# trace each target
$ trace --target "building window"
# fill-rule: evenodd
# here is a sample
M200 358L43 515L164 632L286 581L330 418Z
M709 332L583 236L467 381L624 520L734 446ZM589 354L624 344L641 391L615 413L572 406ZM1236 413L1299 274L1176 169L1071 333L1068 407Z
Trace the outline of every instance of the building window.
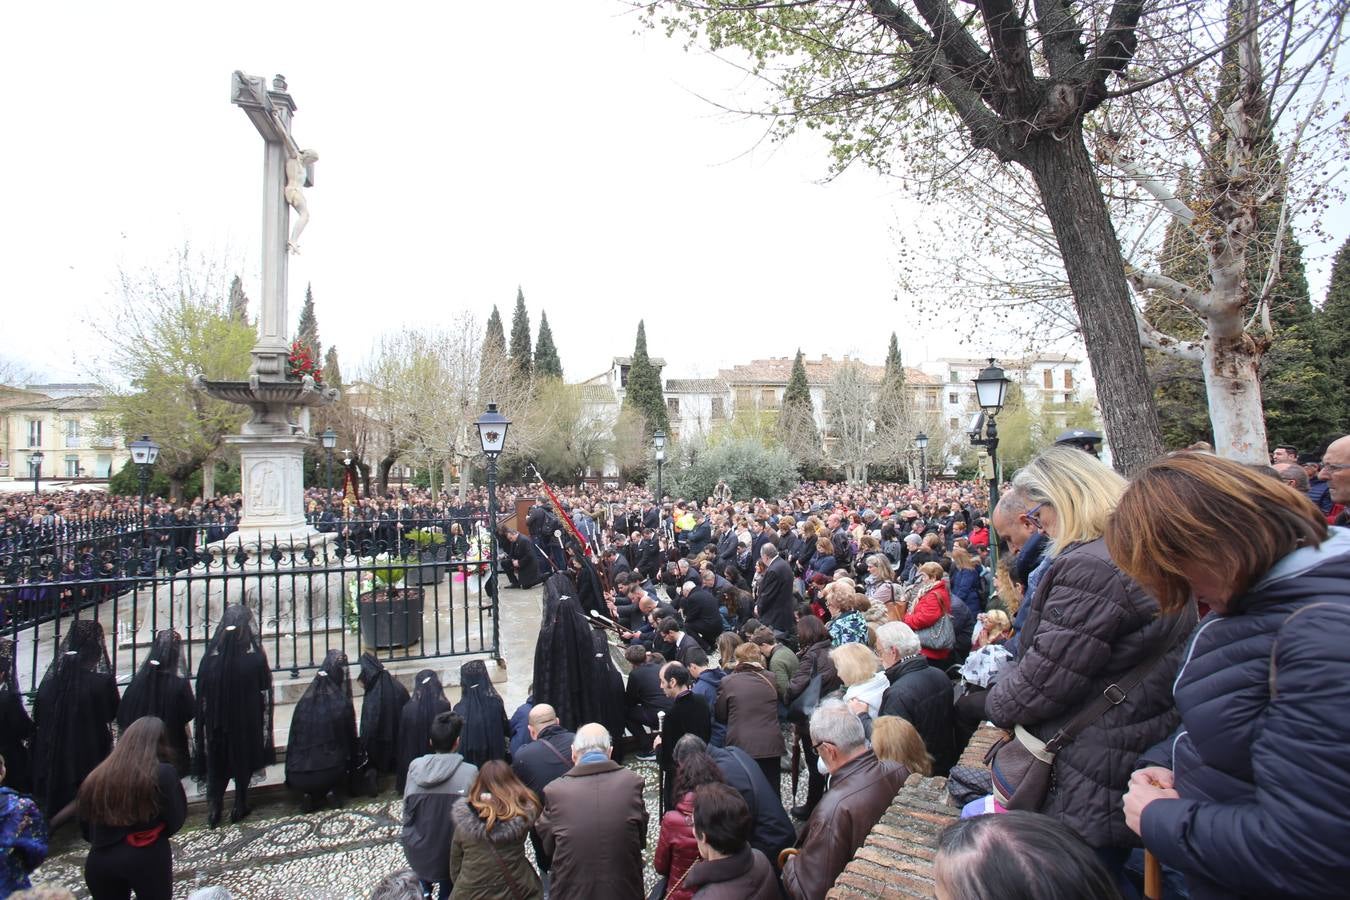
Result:
M949 426L954 429L958 428L960 424L959 418L955 417L949 418Z
M1066 369L1064 372L1064 387L1066 390L1072 390L1074 386L1073 383L1073 374L1071 369Z
M950 392L948 395L948 401L950 405L955 405L959 403L958 394L954 392Z
M711 400L711 417L715 420L725 418L724 398L720 397L713 397Z
M773 409L777 407L776 392L774 388L762 388L760 394L760 404L763 409Z
M69 455L65 457L65 476L69 478L75 478L79 477L79 456Z
M95 470L97 478L111 478L112 459L111 455L107 454L98 454Z
M30 419L28 422L28 447L33 448L40 448L42 445L42 419Z
M667 398L666 403L668 416L678 418L680 414L679 398L671 397L673 398Z
M738 409L748 409L752 407L752 396L750 388L740 388L738 387L735 392L735 404Z
M78 448L80 445L81 432L80 434L80 421L71 419L64 422L65 430L65 440L64 444L66 448Z
M621 387L626 389L628 377L630 367L627 365L620 365L620 383Z
M1064 393L1064 403L1069 405L1072 401L1072 395L1069 393Z
M1053 371L1048 368L1043 371L1043 385L1045 389L1050 389L1054 387L1053 378Z

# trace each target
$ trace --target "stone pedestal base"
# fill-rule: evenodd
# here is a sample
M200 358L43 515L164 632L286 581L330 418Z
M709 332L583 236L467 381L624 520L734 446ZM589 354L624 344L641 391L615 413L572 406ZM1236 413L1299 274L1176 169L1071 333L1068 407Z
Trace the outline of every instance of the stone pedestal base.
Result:
M242 434L224 438L226 442L238 448L240 456L241 488L243 507L237 538L247 543L255 541L278 542L304 537L312 532L305 520L303 502L303 464L305 450L315 444L312 438L298 434Z

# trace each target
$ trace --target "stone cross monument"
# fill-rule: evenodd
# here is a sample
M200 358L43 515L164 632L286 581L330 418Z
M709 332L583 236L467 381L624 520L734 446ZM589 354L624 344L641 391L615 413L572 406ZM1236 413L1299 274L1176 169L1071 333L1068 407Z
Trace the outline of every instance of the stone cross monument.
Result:
M231 101L245 112L264 140L261 307L248 382L213 382L198 376L195 386L212 396L251 407L252 415L239 434L225 439L240 452L243 505L239 531L226 540L231 548L241 543L247 548L277 542L324 539L305 522L303 502L303 455L316 442L294 418L296 407L325 405L337 400L337 390L318 385L311 376L290 376L287 304L288 253L297 251L295 243L309 218L302 188L313 185L313 165L319 156L312 150L301 150L291 135L291 125L296 106L281 75L276 75L269 90L264 79L235 71L232 78ZM293 206L300 215L293 233L288 233L290 211Z

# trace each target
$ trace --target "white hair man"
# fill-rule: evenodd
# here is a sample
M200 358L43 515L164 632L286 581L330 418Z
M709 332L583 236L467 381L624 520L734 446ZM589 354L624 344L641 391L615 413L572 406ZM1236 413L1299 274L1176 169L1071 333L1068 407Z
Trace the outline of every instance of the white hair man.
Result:
M877 650L890 685L883 694L879 714L899 716L914 725L934 760L934 774L945 774L954 762L957 754L952 728L952 684L942 671L931 666L921 652L920 642L914 631L902 622L888 622L877 629Z
M645 844L648 814L642 797L643 779L611 760L612 740L608 730L598 723L581 725L572 742L571 754L575 766L544 789L544 810L536 825L544 850L552 856L550 896L556 899L644 896L642 850Z
M909 770L899 763L879 760L868 747L862 722L841 700L828 700L819 705L810 718L810 735L821 762L830 772L830 787L812 813L799 842L800 851L788 859L782 870L782 883L788 898L803 900L823 897L874 827L910 774Z

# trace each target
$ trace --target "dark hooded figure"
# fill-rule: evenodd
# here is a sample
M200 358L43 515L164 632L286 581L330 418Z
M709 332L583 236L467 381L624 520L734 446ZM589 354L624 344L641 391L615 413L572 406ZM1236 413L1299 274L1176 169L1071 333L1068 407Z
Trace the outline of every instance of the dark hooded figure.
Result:
M583 722L598 722L604 725L611 735L621 735L625 727L625 685L624 678L615 665L606 631L592 628L591 636L593 652L591 663L591 675L587 678L589 714ZM614 746L612 758L617 762L622 762L623 754L619 746Z
M418 672L412 695L401 711L398 733L397 779L396 785L400 794L404 792L408 767L412 760L431 752L430 737L430 725L439 713L450 711L451 707L444 693L441 681L434 671L428 669Z
M533 695L536 701L553 706L565 730L574 731L581 725L596 720L587 716L591 706L586 695L588 688L586 681L594 669L593 656L592 629L578 601L576 587L565 574L555 573L546 580L544 590L544 615L536 645L533 676Z
M171 761L181 778L190 773L190 750L188 727L195 714L195 702L189 674L181 648L182 638L175 630L167 629L157 632L149 655L123 694L117 717L119 733L125 732L132 722L144 716L153 716L163 720L167 744L173 753Z
M360 767L360 749L346 654L339 649L330 649L313 681L295 707L289 734L285 764L286 786L304 794L304 812L313 811L330 792L336 794L338 786Z
M247 791L252 774L275 762L272 682L270 666L255 629L251 612L244 605L227 606L201 661L197 676L196 753L194 757L194 772L207 778L208 826L219 825L225 788L233 779L236 793L230 822L237 822L248 814Z
M506 760L510 728L503 701L492 685L486 665L482 660L473 660L462 664L460 671L461 698L453 711L465 720L457 749L466 761L478 767L490 760Z
M33 789L29 747L35 727L26 709L17 676L16 645L12 639L0 637L0 757L4 758L7 770L3 785L21 793L31 793Z
M111 724L117 716L119 696L106 649L103 628L96 620L74 620L40 685L33 711L36 730L32 754L35 797L55 829L73 814L73 807L66 813L85 777L108 756L112 746Z
M583 611L593 611L608 617L609 613L605 600L603 587L595 565L578 550L573 556L579 567L575 574L575 582L578 593L578 599Z
M373 654L366 652L361 655L359 679L364 692L360 723L360 740L367 764L366 783L367 791L374 796L377 775L395 773L398 765L398 736L401 713L409 698L409 691L387 671Z

